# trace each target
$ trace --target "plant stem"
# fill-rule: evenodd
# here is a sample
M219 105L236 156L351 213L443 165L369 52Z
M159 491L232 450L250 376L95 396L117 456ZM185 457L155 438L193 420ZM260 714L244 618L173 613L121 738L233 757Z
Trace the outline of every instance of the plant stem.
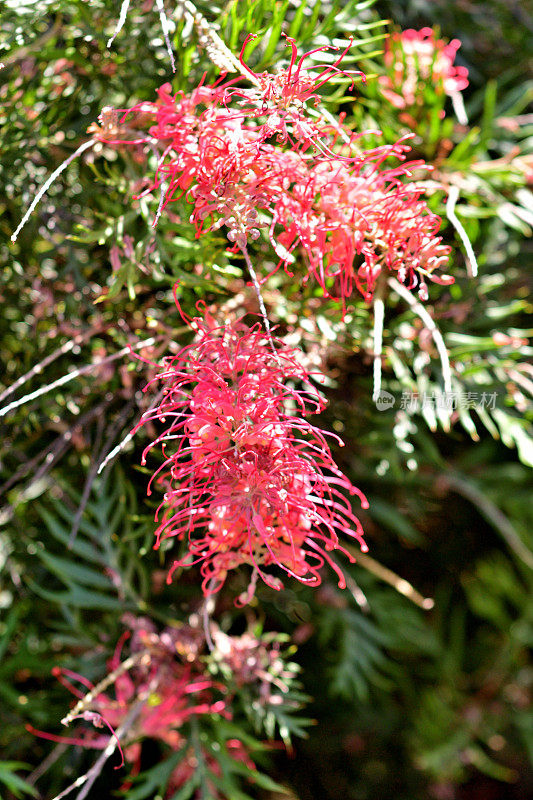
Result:
M267 335L274 354L276 352L272 336L266 308L261 294L260 285L246 246L245 244L240 246L241 251L245 259L249 273L251 277L259 304L261 314Z

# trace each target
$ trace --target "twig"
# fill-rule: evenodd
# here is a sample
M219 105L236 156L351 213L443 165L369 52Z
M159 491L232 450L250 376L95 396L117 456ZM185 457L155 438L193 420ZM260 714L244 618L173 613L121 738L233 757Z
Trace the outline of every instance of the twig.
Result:
M146 702L147 697L143 696L134 704L123 723L116 731L114 737L112 736L108 744L93 766L83 775L77 778L73 783L54 798L52 800L60 800L75 789L83 787L77 796L76 800L84 800L98 776L99 776L106 762L116 750L119 739L131 729Z
M36 462L44 455L46 459L22 491L15 502L0 509L0 524L4 524L13 518L16 507L25 501L30 495L32 486L45 476L70 447L74 430L80 427L99 415L107 403L102 403L88 412L66 431L56 439L52 446L43 450L37 457L24 466L24 471L22 475L27 474L34 467ZM17 478L21 478L21 469L1 489L6 492Z
M175 74L176 70L174 56L170 39L170 33L168 21L164 7L163 0L156 0L156 3L159 14L162 29L165 42L170 59L172 70Z
M166 195L167 186L166 186L165 182L162 182L160 188L160 197L158 207L154 221L152 225L153 228L157 227L157 225L161 216Z
M201 616L202 618L205 640L209 650L211 653L215 649L210 630L210 616L214 613L216 602L211 593L216 580L212 578L208 586L206 596L202 604Z
M20 377L0 394L0 404L9 395L15 391L27 382L33 377L41 372L54 361L61 356L69 352L82 343L93 336L95 331L91 329L83 334L79 334L72 339L66 342L60 347L37 364L32 367L28 372Z
M41 187L23 217L19 225L11 237L12 242L16 241L20 232L28 220L40 200L57 178L69 165L74 160L84 152L96 144L95 139L90 139L84 143L73 153L56 168Z
M68 743L58 743L49 754L33 772L26 779L27 783L33 786L37 781L61 756L68 746Z
M98 452L100 448L102 440L105 422L105 415L101 415L98 419L95 441L93 452L92 465L87 475L79 505L74 518L67 545L68 549L72 548L78 532L82 516L88 501L93 483L96 476L96 471L95 464L98 464Z
M14 52L3 55L2 68L7 68L12 64L25 59L29 56L34 56L34 54L42 51L46 42L61 30L63 23L63 18L60 12L54 22L50 26L42 35L23 47L17 48Z
M357 582L349 574L345 574L346 587L353 597L356 603L364 613L369 613L371 609L367 597Z
M463 478L455 475L446 474L440 478L441 482L470 501L478 509L481 514L502 536L510 548L529 568L533 570L533 554L521 539L508 519L498 507L471 483Z
M431 316L421 303L418 302L411 292L394 278L389 278L388 283L391 288L407 302L412 309L420 318L430 332L437 348L440 358L443 375L444 389L445 394L451 395L452 391L451 370L447 349L442 336L434 321Z
M76 717L90 706L94 699L112 684L123 674L131 669L146 656L150 653L149 649L145 649L132 655L123 662L103 679L90 691L82 698L78 702L74 707L60 722L64 725L69 725L73 720Z
M116 25L115 30L112 36L107 43L107 47L109 50L112 44L114 40L124 25L126 20L130 4L130 0L123 0L120 10L119 14L119 18Z
M274 354L276 354L276 351L273 340L267 313L262 296L259 282L248 252L246 245L244 244L240 245L240 247L246 262L247 267L253 283L260 309L261 314L268 338Z
M103 452L100 459L102 459L97 469L97 475L99 475L105 468L126 446L134 437L134 434L131 430L111 451L104 456ZM150 406L143 414L141 418L147 415L156 408L165 392L166 387L164 387L157 395Z
M64 450L63 445L69 446L71 441L73 428L82 424L80 419L76 424L63 433L58 436L51 445L48 445L43 449L33 458L23 463L0 488L0 496L4 495L8 490L35 468L44 457L47 465L57 460ZM0 517L2 513L0 510Z
M11 403L0 410L0 417L4 416L11 411L67 383L76 378L89 373L100 366L109 363L122 357L132 351L141 349L153 345L160 337L152 337L142 342L138 342L133 345L128 345L117 352L111 355L68 373L52 383L44 386L18 400Z
M357 563L365 569L373 574L381 580L390 585L399 593L424 610L431 610L435 604L433 598L425 598L407 581L368 555L357 550L351 546L347 546L356 558Z
M68 548L71 549L77 535L82 516L86 507L94 481L99 473L99 465L107 452L117 432L122 426L123 422L128 415L134 404L134 400L131 400L121 412L108 430L108 435L100 452L96 454L100 443L95 445L95 456L87 477L78 509L75 516L68 542Z
M250 71L246 70L232 52L226 45L214 28L198 10L190 0L178 0L177 5L190 16L199 35L199 43L201 47L205 48L207 54L214 64L224 71L231 72L238 72L245 78L261 89L261 85L259 81Z
M448 198L446 204L446 216L457 232L465 249L467 258L466 263L468 277L476 277L478 273L478 266L476 257L465 229L455 213L455 208L459 195L459 188L454 185L450 185L448 192Z

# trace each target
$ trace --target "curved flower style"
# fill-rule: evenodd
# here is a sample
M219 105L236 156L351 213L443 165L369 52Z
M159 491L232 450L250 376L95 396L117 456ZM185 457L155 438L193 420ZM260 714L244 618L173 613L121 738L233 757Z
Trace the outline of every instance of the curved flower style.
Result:
M393 168L381 168L386 152L385 148L375 164L362 163L351 169L344 163L332 159L318 163L310 172L306 182L294 184L291 192L280 199L275 206L275 220L285 229L277 238L288 252L298 244L302 244L309 259L311 270L327 295L341 298L344 302L352 293L354 284L367 301L371 300L379 274L383 271L394 272L398 280L410 289L418 289L421 299L427 299L426 279L443 284L453 283L454 278L434 273L447 263L450 250L436 234L440 226L440 218L431 212L421 197L423 190L415 184L403 184L398 178L423 162L412 162ZM395 145L388 153L398 156L410 148Z
M324 146L320 141L324 133L324 125L310 119L306 112L305 105L311 99L316 107L321 97L317 93L318 89L336 74L341 74L350 79L352 87L356 76L360 76L364 82L366 78L362 72L346 72L338 66L352 45L352 36L346 47L332 64L321 64L303 67L304 60L315 53L330 50L338 50L337 46L322 46L303 54L299 60L295 40L283 33L291 50L291 59L287 69L281 69L274 74L266 72L260 73L253 72L244 61L244 52L249 41L258 37L254 34L249 34L244 42L239 59L244 71L250 78L256 89L233 89L226 92L224 100L226 102L235 96L244 100L240 103L244 108L241 113L250 118L266 117L266 121L261 127L261 138L268 138L276 134L279 141L286 142L290 137L289 130L294 139L302 145L312 144L323 150ZM312 77L306 72L312 69L322 69L320 73Z
M165 487L165 495L155 518L164 512L156 533L156 547L171 536L187 542L187 554L174 562L167 581L177 568L200 563L205 595L220 590L229 572L243 564L252 566L252 577L245 600L251 598L259 575L271 588L280 589L283 583L266 569L276 567L301 582L316 586L321 582L320 569L327 560L338 574L340 587L345 585L343 575L329 552L337 549L351 557L339 542L339 533L356 539L366 551L361 526L342 491L359 495L365 508L368 501L336 467L325 434L303 418L322 410L325 404L313 389L292 389L291 382L307 384L308 375L298 363L293 352L277 340L274 353L257 325L251 329L241 322L216 328L212 320L196 318L197 341L168 360L158 379L164 382L164 396L159 405L143 418L138 427L148 421L165 423L165 431L144 451L143 462L152 446L161 443L165 460L150 482L149 491L155 479Z
M394 33L389 38L385 55L385 64L389 74L380 78L383 94L395 107L402 109L416 104L424 105L423 91L428 84L436 94L452 95L465 89L468 85L468 71L466 67L457 66L453 63L461 43L457 38L447 44L441 39L437 39L433 29L426 27L420 30L408 29L400 33Z

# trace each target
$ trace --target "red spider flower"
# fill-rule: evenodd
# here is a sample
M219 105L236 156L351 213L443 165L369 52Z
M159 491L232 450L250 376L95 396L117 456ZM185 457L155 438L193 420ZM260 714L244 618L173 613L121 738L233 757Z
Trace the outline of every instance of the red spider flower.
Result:
M354 167L348 167L345 162L324 159L311 169L306 183L298 183L276 203L275 220L284 229L276 238L288 252L301 243L307 255L312 271L327 295L341 298L344 302L352 293L354 284L367 301L371 300L378 276L382 271L394 273L399 281L411 289L418 289L421 299L427 299L426 279L447 285L454 279L434 272L446 264L450 248L443 245L437 234L441 219L431 212L421 197L423 190L415 184L403 183L398 179L423 163L412 162L392 168L383 168L382 163L387 155L401 156L409 148L398 144L390 148L377 148L374 152L375 164L364 160Z
M169 83L159 89L157 103L143 103L131 111L150 117L149 136L144 140L159 146L156 175L142 194L147 194L160 189L164 192L158 216L166 205L186 195L193 208L191 219L200 235L207 221L209 230L216 230L224 225L229 229L228 238L239 247L246 246L248 238L254 239L259 236L259 228L268 222L259 219L258 211L268 210L288 185L305 171L304 157L296 152L285 151L265 143L261 128L254 123L245 126L242 114L237 114L221 104L222 88L198 86L189 97L180 92L172 96ZM109 143L117 144L116 139Z
M437 95L446 95L450 96L463 90L468 86L468 70L464 67L454 65L456 54L461 44L456 38L447 44L442 39L437 39L435 33L431 28L426 27L420 30L409 29L399 33L395 33L389 38L385 55L385 64L389 74L380 78L384 96L396 107L403 108L417 104L424 105L424 88L429 85Z
M303 67L303 60L316 52L337 48L321 47L303 55L298 62L295 41L287 37L292 50L289 67L275 75L264 73L257 75L244 64L242 54L252 35L246 38L240 61L258 89L232 89L235 79L224 85L198 86L190 95L172 94L170 84L164 84L159 90L157 103L139 103L119 119L117 110L107 110L102 116L102 126L94 129L97 138L113 145L142 143L151 147L158 159L155 177L145 188L143 194L161 190L162 196L156 222L165 205L185 195L194 207L191 219L200 235L208 218L210 231L225 225L229 230L228 238L242 250L250 239L259 237L259 228L268 224L261 211L271 212L273 205L294 180L304 180L307 172L306 162L313 158L305 153L311 145L329 157L334 155L329 146L339 133L329 122L318 124L306 114L305 103L310 100L318 101L317 89L338 72L353 79L353 75L340 70L338 66L351 44L347 46L332 64ZM288 124L293 137L288 150L266 143L275 132L284 143L288 138ZM229 104L234 96L242 99L239 109L231 108ZM310 78L307 69L319 69L319 75ZM262 116L268 118L262 125L259 120Z
M197 318L192 322L197 331L196 341L168 360L158 379L164 383L164 399L139 423L160 421L167 427L145 451L161 442L165 460L152 479L163 485L166 493L155 518L164 512L156 533L156 547L172 536L186 542L187 554L175 561L168 577L169 583L176 568L201 563L204 594L219 591L230 571L245 563L253 568L247 598L252 596L259 575L271 588L280 589L283 583L267 569L274 566L300 581L315 586L321 582L320 569L327 560L339 575L339 585L344 586L342 573L330 554L335 549L349 555L339 542L339 533L356 539L366 551L360 525L344 493L358 494L366 508L366 499L336 467L325 434L304 418L323 409L324 403L308 384L308 375L298 363L294 352L276 340L274 353L258 325L250 329L242 322L216 328L212 320ZM307 385L306 389L293 388L294 383Z
M213 713L229 716L225 700L215 698L214 694L224 688L210 677L197 657L199 648L195 631L187 626L180 628L166 628L160 635L150 620L127 615L124 619L133 630L133 636L127 630L117 644L114 655L108 662L109 675L96 687L81 675L64 668L54 668L54 674L81 702L64 718L65 725L79 718L91 722L100 729L105 724L114 736L137 705L138 710L134 722L117 742L127 761L139 764L141 749L138 739L151 738L162 741L175 749L183 746L185 741L180 730L185 722L195 716ZM36 730L28 726L29 730L44 738L103 750L109 742L109 737L100 735L93 729L78 732L74 737L63 737ZM130 655L125 661L121 656L124 643L131 636ZM82 685L83 692L75 684Z
M246 38L240 54L240 62L245 72L249 74L257 89L232 89L226 93L226 101L234 96L244 99L242 114L251 117L266 117L267 119L261 130L262 137L267 138L277 134L281 141L286 141L289 137L289 128L294 138L302 144L313 144L323 149L320 141L323 135L323 127L311 120L306 112L305 105L311 99L316 106L321 98L316 91L335 74L340 74L349 78L353 86L355 76L365 77L362 72L346 72L338 66L352 45L351 36L347 46L332 64L321 64L303 67L304 60L315 53L330 50L339 50L334 46L322 46L303 54L298 61L295 39L283 34L291 48L291 58L288 68L273 74L268 72L254 73L243 60L244 52L249 41L256 38L256 34L249 34ZM318 69L322 70L318 75L310 76L307 71L311 69Z

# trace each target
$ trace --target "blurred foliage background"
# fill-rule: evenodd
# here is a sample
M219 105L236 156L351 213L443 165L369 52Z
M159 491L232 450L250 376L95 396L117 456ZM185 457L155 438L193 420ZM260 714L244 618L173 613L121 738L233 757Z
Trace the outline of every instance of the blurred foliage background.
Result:
M443 37L461 39L458 61L469 69L470 84L464 94L468 125L458 123L447 100L445 117L430 114L437 101L429 90L414 128L413 150L435 167L428 179L431 208L443 217L443 236L453 247L451 288L432 285L428 307L448 346L456 391L497 394L495 408L440 413L399 408L402 391L435 392L443 376L425 323L393 292L386 301L383 387L396 398L395 408L380 412L372 402L372 315L363 301L354 300L343 323L338 305L279 271L263 288L272 317L295 343L326 356L329 406L320 425L339 432L348 446L336 453L340 466L371 500L362 517L372 560L350 566L351 591L340 593L330 577L316 593L292 585L279 595L263 587L253 611L265 629L285 632L296 645L306 716L315 720L301 739L296 720L289 754L271 747L253 758L294 799L525 800L533 795L533 668L529 657L533 643L532 397L530 268L533 196L532 25L526 4L507 0L343 2L244 1L195 5L236 54L249 31L260 35L250 60L255 70L271 69L288 56L280 32L293 34L301 52L354 35L347 64L363 70L369 79L350 94L342 82L324 86L324 105L356 129L379 128L388 142L413 129L379 93L386 33L400 28L438 26ZM172 76L156 6L149 0L132 3L124 27L107 50L120 8L108 0L5 0L0 4L1 250L2 275L0 333L4 366L0 387L4 432L0 442L0 607L0 691L2 707L0 797L51 797L86 767L88 754L77 748L58 750L27 732L25 725L58 732L70 697L50 674L57 663L97 680L120 633L122 612L144 613L161 622L186 618L201 602L193 572L171 587L163 585L164 561L152 550L154 501L145 497L147 470L139 468L142 434L97 476L98 465L128 431L148 402L141 392L150 371L129 356L128 344L154 360L183 343L171 288L179 278L181 302L189 312L200 297L220 307L241 294L255 311L239 257L229 254L220 231L195 240L186 205L151 228L158 198L133 199L146 171L146 159L122 148L96 147L72 163L50 189L14 245L9 239L43 180L87 138L87 129L106 105L121 108L152 98L163 81L187 92L207 72L208 82L218 76L180 3L165 2L178 68ZM477 255L480 276L468 278L462 243L446 214L446 184L460 188L456 211ZM143 752L143 772L126 798L156 797L163 789L146 777L166 755L148 746ZM385 566L435 602L431 610L421 608L383 579ZM218 599L216 616L224 630L239 630L240 618L229 594ZM264 741L270 736L242 710L233 721L238 736ZM122 783L109 767L91 797L109 797ZM278 792L265 783L244 788L247 796L275 798ZM260 241L255 250L267 266L273 256ZM193 787L187 796L209 797L208 789Z

